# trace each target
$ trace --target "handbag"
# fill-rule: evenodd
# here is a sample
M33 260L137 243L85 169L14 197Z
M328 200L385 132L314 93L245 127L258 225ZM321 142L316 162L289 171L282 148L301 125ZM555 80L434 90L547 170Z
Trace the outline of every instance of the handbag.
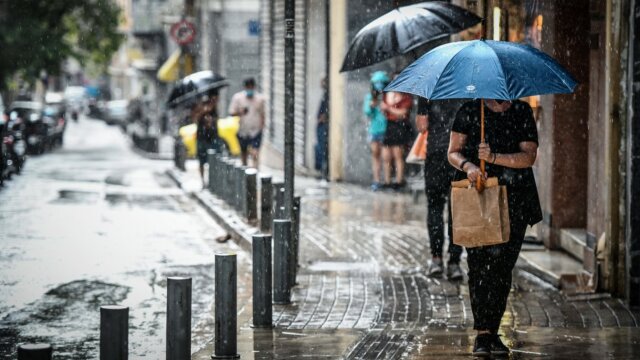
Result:
M453 182L451 190L452 234L454 244L469 248L507 243L510 237L510 224L507 188L503 185L499 185L497 177L492 177L486 180L483 191L479 192L467 179Z
M423 164L426 158L427 152L427 146L428 132L427 131L419 133L410 150L405 161L409 164Z

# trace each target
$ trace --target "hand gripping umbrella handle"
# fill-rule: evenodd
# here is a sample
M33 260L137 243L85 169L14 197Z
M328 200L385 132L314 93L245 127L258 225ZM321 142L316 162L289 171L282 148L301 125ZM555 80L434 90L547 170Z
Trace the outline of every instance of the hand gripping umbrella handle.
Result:
M484 99L480 99L480 105L481 139L481 144L485 144L485 131L484 108ZM480 163L481 176L478 177L476 181L476 190L481 193L484 189L484 184L482 178L485 173L485 160L481 160Z

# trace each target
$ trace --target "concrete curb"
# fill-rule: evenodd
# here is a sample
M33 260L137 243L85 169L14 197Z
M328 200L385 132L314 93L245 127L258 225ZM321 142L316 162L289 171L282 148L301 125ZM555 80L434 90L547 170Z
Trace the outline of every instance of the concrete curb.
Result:
M246 221L220 199L213 195L208 190L204 190L199 192L188 192L191 197L204 207L208 214L226 230L234 241L245 251L252 252L252 235L260 233L259 228L246 223ZM188 191L183 186L186 180L186 176L181 172L174 169L170 169L165 172L182 190Z

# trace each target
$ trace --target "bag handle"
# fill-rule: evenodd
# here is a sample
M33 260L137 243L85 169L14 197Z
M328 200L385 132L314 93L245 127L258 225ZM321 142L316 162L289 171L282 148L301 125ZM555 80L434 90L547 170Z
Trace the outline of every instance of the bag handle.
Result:
M485 130L484 107L484 99L480 99L480 107L481 137L481 144L485 144ZM480 163L481 176L477 178L476 184L476 190L481 193L484 189L484 184L482 180L482 176L484 176L485 172L485 160L481 160Z

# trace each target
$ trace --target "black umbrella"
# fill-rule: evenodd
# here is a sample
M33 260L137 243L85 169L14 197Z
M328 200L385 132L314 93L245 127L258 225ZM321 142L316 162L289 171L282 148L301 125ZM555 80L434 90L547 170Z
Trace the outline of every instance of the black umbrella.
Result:
M342 65L341 72L353 70L375 64L399 55L405 54L427 43L461 31L479 23L482 19L471 12L457 6L444 2L435 1L420 3L408 6L400 7L378 18L367 25L358 32L352 42Z
M171 91L167 102L170 107L175 107L179 105L187 105L197 100L197 97L201 95L210 95L217 94L218 90L221 88L229 85L228 81L222 76L207 70L208 71L200 71L187 76L176 83Z

